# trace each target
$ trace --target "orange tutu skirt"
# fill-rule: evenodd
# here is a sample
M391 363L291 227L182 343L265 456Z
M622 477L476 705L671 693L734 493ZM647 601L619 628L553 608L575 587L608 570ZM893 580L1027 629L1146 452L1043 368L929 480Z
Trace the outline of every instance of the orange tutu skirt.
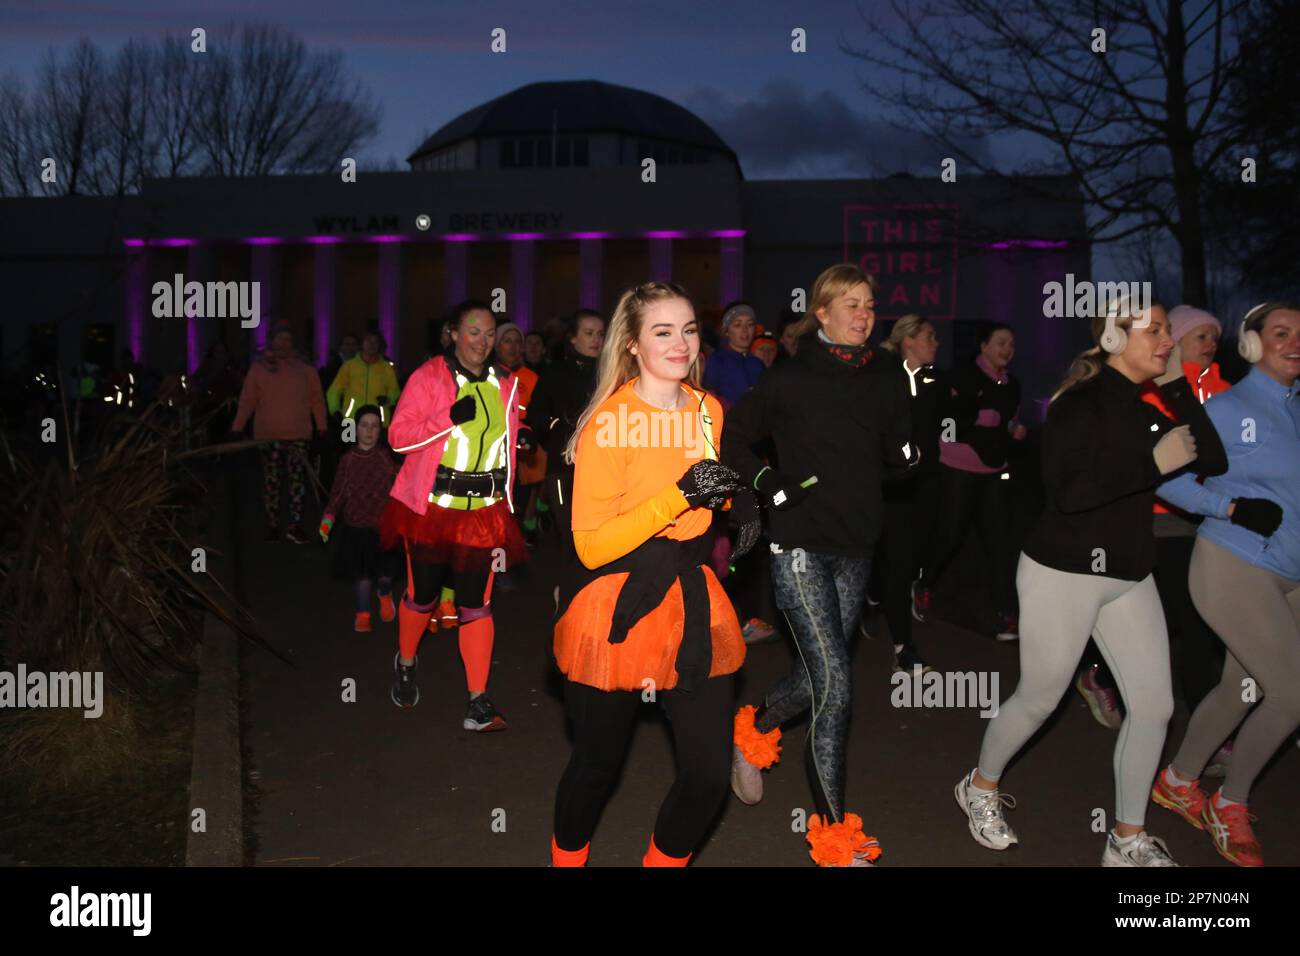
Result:
M642 690L652 685L657 691L675 688L678 676L674 665L683 636L684 614L681 583L674 581L661 604L634 625L623 643L611 644L608 637L618 595L628 576L626 572L603 575L580 590L555 626L554 653L558 667L569 680L605 690ZM703 567L709 597L712 658L710 678L735 673L744 661L746 649L734 608L711 568Z
M470 510L446 508L430 503L425 515L419 515L396 498L389 498L379 522L381 544L386 549L409 546L412 560L448 566L459 572L486 573L490 570L501 570L501 555L507 569L527 562L529 556L526 544L516 521L504 502Z

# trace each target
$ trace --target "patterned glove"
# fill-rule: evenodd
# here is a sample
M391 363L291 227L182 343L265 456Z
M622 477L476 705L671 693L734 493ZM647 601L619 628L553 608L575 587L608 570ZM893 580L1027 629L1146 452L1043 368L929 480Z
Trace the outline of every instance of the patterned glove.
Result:
M715 460L705 459L692 465L677 482L677 487L681 490L690 507L704 507L713 510L721 508L732 495L743 487L739 474L732 469Z

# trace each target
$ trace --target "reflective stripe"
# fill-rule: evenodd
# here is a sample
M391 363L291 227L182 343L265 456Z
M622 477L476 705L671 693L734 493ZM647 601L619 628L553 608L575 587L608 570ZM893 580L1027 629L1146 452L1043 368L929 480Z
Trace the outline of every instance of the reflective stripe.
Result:
M351 398L347 409L343 416L346 418L350 418L354 407L355 407L355 398Z
M394 446L394 450L400 453L419 448L437 440L455 429L456 425L437 433L431 437L409 446Z

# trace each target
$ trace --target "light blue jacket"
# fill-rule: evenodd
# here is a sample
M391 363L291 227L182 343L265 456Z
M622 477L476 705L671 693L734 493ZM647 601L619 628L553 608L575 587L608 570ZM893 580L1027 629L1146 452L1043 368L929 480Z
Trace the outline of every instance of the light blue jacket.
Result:
M1249 563L1291 580L1300 580L1300 379L1287 388L1254 367L1242 381L1206 402L1205 408L1221 439L1228 456L1229 470L1223 475L1206 478L1203 484L1187 473L1160 486L1157 495L1184 510L1206 516L1198 533ZM1283 521L1268 539L1230 522L1226 512L1233 498L1265 498L1275 502L1283 509Z

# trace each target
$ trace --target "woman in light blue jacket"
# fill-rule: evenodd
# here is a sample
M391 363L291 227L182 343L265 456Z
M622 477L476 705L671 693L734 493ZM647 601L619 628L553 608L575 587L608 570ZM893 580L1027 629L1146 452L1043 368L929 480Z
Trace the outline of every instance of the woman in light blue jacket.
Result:
M1152 799L1210 833L1219 854L1240 866L1262 866L1262 851L1251 829L1247 801L1254 781L1278 748L1300 724L1300 304L1274 302L1254 308L1244 320L1238 348L1253 367L1243 380L1205 405L1228 454L1229 471L1200 483L1192 476L1182 476L1159 487L1159 496L1187 511L1204 515L1192 556L1188 585L1197 610L1223 641L1228 651L1221 681L1196 708L1175 759L1157 778ZM1197 780L1213 752L1240 724L1226 781L1212 798L1200 790Z

